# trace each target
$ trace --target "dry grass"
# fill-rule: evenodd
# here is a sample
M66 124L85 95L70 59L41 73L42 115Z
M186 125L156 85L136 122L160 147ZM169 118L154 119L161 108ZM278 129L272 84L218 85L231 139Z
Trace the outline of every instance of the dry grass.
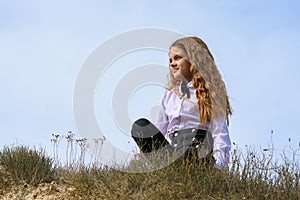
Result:
M56 167L52 166L49 169L50 158L46 157L41 151L25 149L25 151L19 151L25 147L17 147L12 149L4 148L0 154L0 197L3 199L7 198L7 193L11 193L13 186L23 192L18 192L20 199L30 199L39 197L37 191L46 191L43 195L51 195L58 199L169 199L278 199L300 199L300 175L299 162L295 159L289 160L284 156L282 156L282 161L274 160L272 151L266 150L256 152L250 148L244 153L240 153L238 149L234 150L230 169L226 172L222 172L210 166L198 165L192 162L184 162L174 163L162 169L146 173L129 173L111 168L105 168L85 167L80 163ZM11 168L9 168L7 162L2 162L9 156L14 158L10 160L19 164L10 163ZM136 162L132 167L141 167L140 163ZM22 168L25 166L30 169L30 173ZM35 172L41 172L38 179ZM46 184L48 180L53 180L52 183ZM43 161L45 164L40 164L36 161ZM77 161L82 163L82 157Z
M31 149L25 146L17 146L15 147L5 147L0 153L0 165L3 169L3 173L10 174L9 179L15 180L13 182L24 181L27 183L35 186L43 182L51 182L54 173L53 160L46 156L44 149Z

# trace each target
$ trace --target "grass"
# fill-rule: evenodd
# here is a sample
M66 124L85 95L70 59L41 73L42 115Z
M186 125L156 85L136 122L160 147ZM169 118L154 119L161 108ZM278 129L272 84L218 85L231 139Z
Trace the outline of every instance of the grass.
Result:
M0 197L4 197L6 193L10 190L8 186L18 185L26 183L33 186L27 190L32 190L43 183L52 181L59 185L66 185L73 188L64 194L66 199L176 199L279 199L300 199L300 168L299 163L295 158L290 160L283 154L281 161L275 160L272 151L268 150L263 150L257 153L253 148L249 148L244 154L236 148L232 154L232 160L229 171L220 171L211 166L197 165L192 162L185 162L173 163L159 170L145 173L130 173L118 170L111 167L102 168L90 167L82 165L83 152L79 153L79 158L76 165L74 157L70 163L71 154L68 158L69 160L68 165L54 167L53 160L45 155L45 151L32 149L22 146L10 148L6 147L0 152ZM138 161L134 163L132 167L138 168L142 166ZM70 144L66 149L72 153ZM81 149L86 152L86 147Z
M35 186L43 182L51 182L53 178L54 173L53 160L46 156L44 149L30 149L25 146L18 146L16 147L5 147L0 154L0 165L3 170L10 175L9 178L15 182L24 181L28 184L34 185Z

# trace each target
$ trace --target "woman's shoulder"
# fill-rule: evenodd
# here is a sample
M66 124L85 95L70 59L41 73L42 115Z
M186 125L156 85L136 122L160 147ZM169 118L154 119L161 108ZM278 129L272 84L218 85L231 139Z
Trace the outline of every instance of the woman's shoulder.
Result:
M176 92L174 88L172 89L167 89L163 92L162 99L162 100L166 100L176 97Z

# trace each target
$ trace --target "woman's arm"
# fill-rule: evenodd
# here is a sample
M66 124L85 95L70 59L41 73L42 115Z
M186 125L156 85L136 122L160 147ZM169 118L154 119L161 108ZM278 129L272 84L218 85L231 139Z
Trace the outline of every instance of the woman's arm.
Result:
M168 124L169 124L168 117L166 113L166 108L165 104L166 98L166 93L168 92L165 92L161 99L159 107L159 109L155 123L154 123L155 125L165 137L168 141L169 139L169 135L168 137L167 132Z
M215 167L219 169L223 169L228 167L228 165L230 158L231 141L229 135L228 127L226 123L226 119L225 118L221 118L212 123L212 136L214 140L214 142L213 155L216 160Z

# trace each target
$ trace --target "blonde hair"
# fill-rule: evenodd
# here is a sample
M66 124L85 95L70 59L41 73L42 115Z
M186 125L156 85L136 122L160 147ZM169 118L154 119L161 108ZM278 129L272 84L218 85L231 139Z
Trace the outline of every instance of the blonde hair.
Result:
M196 91L196 96L198 100L198 106L200 118L200 124L204 124L212 121L218 118L222 117L226 117L227 125L229 125L229 116L232 112L224 81L222 79L221 75L218 70L213 57L207 46L200 38L196 37L185 37L175 41L170 47L177 47L185 51L187 56L186 60L187 59L190 63L190 71L193 77L192 80L192 84ZM180 82L175 79L173 74L169 72L169 82L166 89L172 90L173 89L177 90Z

